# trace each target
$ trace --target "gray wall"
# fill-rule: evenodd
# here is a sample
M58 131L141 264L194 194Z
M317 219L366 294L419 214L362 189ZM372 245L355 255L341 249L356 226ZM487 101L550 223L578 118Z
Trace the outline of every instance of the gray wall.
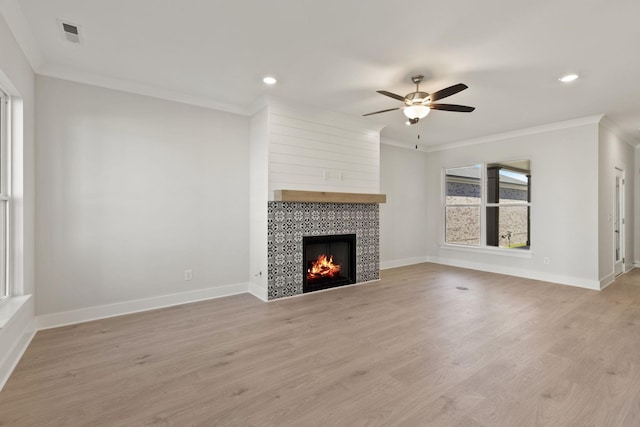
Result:
M623 170L625 174L625 243L624 255L626 262L626 269L632 268L634 260L634 239L635 231L634 211L635 181L634 177L635 169L635 149L627 144L608 127L602 124L599 127L599 168L598 172L599 180L599 277L603 287L614 279L614 248L613 225L615 185L615 168Z
M500 138L480 144L464 146L428 153L428 183L425 191L429 196L426 215L429 226L427 233L429 258L437 262L593 288L599 288L598 263L598 124L595 118L589 123L579 121L570 127L548 126L549 130L509 137ZM531 236L531 253L513 252L511 256L489 250L477 250L461 249L442 245L443 239L441 189L443 168L461 167L486 162L499 162L530 159L532 178ZM549 261L548 265L544 263L546 257Z
M39 315L221 286L248 281L249 165L249 121L247 117L45 77L37 77L37 210L36 222L37 270L36 311ZM193 281L183 281L184 269L193 270Z
M402 148L382 143L380 153L380 188L382 193L387 195L387 203L380 205L380 252L381 268L391 267L426 261L429 238L427 234L427 223L434 220L427 214L427 206L428 196L427 192L428 172L427 153L412 149Z

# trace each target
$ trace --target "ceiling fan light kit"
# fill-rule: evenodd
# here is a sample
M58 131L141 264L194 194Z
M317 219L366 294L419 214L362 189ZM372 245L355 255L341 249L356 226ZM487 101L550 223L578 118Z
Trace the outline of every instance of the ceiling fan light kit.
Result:
M412 119L416 118L421 119L427 116L430 112L430 108L424 105L413 105L404 107L403 112L407 118Z
M428 115L431 109L460 112L471 112L476 108L467 106L450 104L434 104L433 102L453 95L469 87L460 83L430 94L419 90L419 85L425 76L417 75L411 78L412 82L416 85L416 91L408 94L404 97L387 91L376 91L381 94L403 102L405 105L401 107L387 109L365 114L362 116L367 116L380 113L398 110L402 110L404 114L409 120L406 124L414 124Z

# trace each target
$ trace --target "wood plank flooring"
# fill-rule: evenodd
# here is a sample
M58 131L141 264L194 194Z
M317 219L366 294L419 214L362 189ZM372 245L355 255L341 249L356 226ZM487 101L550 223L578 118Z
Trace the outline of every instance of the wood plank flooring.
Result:
M640 269L632 270L602 292L426 263L383 271L381 281L266 303L246 294L39 332L0 395L0 425L20 426L486 426L640 426Z

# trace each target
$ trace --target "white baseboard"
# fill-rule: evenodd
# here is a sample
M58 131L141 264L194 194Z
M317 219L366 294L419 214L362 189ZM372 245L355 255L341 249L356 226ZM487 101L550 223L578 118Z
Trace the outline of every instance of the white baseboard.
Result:
M7 322L0 331L0 348L2 348L2 352L0 352L0 391L1 391L36 333L36 324L34 316L34 309L33 298L29 296L28 300L23 303L19 310L15 312L10 322Z
M268 300L268 290L259 284L255 283L249 283L249 285L248 292L256 297L261 300L267 302Z
M600 290L600 281L546 273L542 272L507 267L505 266L494 266L489 264L447 259L438 257L428 257L428 262L470 269L520 277L536 280L549 282L578 287L594 290Z
M600 285L600 290L604 289L605 288L614 282L616 278L615 274L613 272L600 279L599 283Z
M380 264L380 269L384 270L385 269L395 268L400 267L417 264L421 263L428 262L428 256L421 256L419 257L415 257L403 259L394 260L386 261L382 261Z
M223 297L248 292L249 283L241 283L209 288L198 290L166 295L111 304L43 315L37 317L38 330L43 330L73 324L122 315L152 310L177 305Z

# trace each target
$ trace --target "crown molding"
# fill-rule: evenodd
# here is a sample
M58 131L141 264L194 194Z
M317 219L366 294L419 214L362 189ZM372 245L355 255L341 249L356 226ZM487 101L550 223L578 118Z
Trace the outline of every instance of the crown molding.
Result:
M271 95L263 97L254 104L253 108L256 112L267 106L270 110L305 121L314 122L331 123L332 126L339 127L369 135L375 134L379 142L380 132L385 125L373 123L359 116L355 116L334 111L319 107L297 102L291 101Z
M261 96L249 107L248 111L250 116L252 116L259 112L265 108L268 107L268 102L266 97L265 96Z
M610 117L605 115L600 122L601 126L602 126L614 134L618 138L623 142L635 149L636 148L640 147L640 145L633 142L628 138L620 128L617 123L610 118Z
M415 151L425 152L429 151L419 144L405 142L383 137L381 136L380 143L386 145L406 149L406 150ZM416 147L417 144L417 149Z
M563 121L506 132L494 134L472 139L432 146L425 149L426 152L433 152L459 148L518 137L526 136L580 126L590 124L599 124L605 114L598 114L581 118Z
M0 13L7 24L13 35L28 61L31 67L34 71L39 69L45 62L45 58L36 41L30 29L19 5L16 0L0 0Z
M81 71L67 67L49 64L46 64L37 70L37 74L41 75L105 88L177 102L246 116L250 116L250 109L241 106L217 102L204 97L194 96L170 90L144 84L128 80L108 77L98 74Z

